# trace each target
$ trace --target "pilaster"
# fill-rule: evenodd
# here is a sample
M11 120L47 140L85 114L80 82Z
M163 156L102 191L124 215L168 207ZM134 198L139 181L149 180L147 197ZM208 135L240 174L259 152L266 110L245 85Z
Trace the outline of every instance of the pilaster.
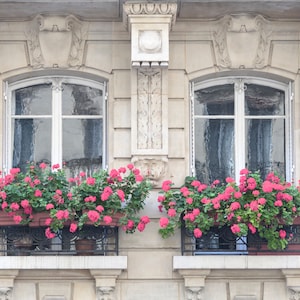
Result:
M131 137L132 160L137 167L141 169L142 173L148 176L154 186L158 185L167 172L168 152L168 70L167 70L169 59L169 33L175 21L177 6L175 3L140 3L128 1L124 5L124 24L131 33L131 60L132 64L131 81Z

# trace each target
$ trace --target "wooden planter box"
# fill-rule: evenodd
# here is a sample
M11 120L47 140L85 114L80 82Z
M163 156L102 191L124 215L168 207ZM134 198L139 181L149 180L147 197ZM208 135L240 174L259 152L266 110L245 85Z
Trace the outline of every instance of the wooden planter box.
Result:
M28 225L28 226L33 227L41 227L45 226L45 222L48 217L49 219L49 213L47 212L39 212L33 214L33 218L31 222ZM16 224L12 216L7 213L3 211L0 211L0 226L20 226L20 224Z

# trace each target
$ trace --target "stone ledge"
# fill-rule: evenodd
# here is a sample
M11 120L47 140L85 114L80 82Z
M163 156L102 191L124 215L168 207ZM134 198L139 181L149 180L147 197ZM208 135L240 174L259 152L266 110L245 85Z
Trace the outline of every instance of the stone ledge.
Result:
M0 257L0 261L1 269L13 269L24 270L37 269L41 270L46 269L55 269L59 270L72 269L91 269L89 270L96 269L100 270L105 269L117 270L115 269L123 270L127 269L127 256L8 256L4 257Z
M296 255L290 256L283 256L285 255L277 256L258 256L242 256L234 255L230 256L222 255L202 255L200 256L173 256L173 269L176 270L191 269L189 270L206 269L246 269L250 270L261 269L300 269L300 256Z

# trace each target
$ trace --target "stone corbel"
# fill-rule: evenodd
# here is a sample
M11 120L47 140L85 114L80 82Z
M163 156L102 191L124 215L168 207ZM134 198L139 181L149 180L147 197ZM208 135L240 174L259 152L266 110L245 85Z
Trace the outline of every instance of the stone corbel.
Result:
M102 270L90 270L91 275L95 278L96 288L96 299L99 300L116 300L117 298L115 294L116 282L117 279L120 275L122 271L121 269L104 269Z
M168 158L165 156L158 156L148 157L136 156L132 158L132 162L136 167L140 169L142 174L146 176L150 181L153 187L159 187L162 179L167 175Z
M17 275L18 275L18 271L17 270L11 271L7 270L3 270L1 271L0 280L0 300L12 300L12 293L14 284L14 280Z
M289 269L291 270L282 270L282 272L284 275L286 279L287 290L288 296L288 300L300 300L300 273L298 269L292 270L294 269Z
M179 269L178 272L184 279L185 297L186 300L204 300L204 296L205 278L209 275L210 271L205 269L201 270L197 270Z
M142 3L132 2L128 1L123 6L123 21L126 27L131 33L131 59L133 67L167 67L169 60L169 32L176 19L177 3Z

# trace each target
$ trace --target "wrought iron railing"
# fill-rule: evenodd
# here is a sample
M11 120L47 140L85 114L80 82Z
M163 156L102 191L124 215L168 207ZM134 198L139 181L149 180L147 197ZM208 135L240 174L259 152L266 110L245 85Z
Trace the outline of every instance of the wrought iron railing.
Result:
M252 255L263 254L268 255L274 254L278 255L279 254L283 255L300 254L300 226L296 226L285 226L284 229L286 230L289 237L289 243L287 248L282 251L276 251L268 249L266 245L266 241L264 239L260 238L258 234L251 234L246 237L238 237L232 233L230 227L225 226L221 227L215 226L206 234L199 238L195 238L192 232L182 226L181 233L181 249L182 255Z
M118 255L118 227L101 226L97 227L91 226L85 226L84 230L79 233L71 233L68 228L63 228L55 239L47 239L45 235L45 227L12 226L0 226L0 256L35 255ZM76 240L84 238L95 241L93 249L76 250L75 246Z

